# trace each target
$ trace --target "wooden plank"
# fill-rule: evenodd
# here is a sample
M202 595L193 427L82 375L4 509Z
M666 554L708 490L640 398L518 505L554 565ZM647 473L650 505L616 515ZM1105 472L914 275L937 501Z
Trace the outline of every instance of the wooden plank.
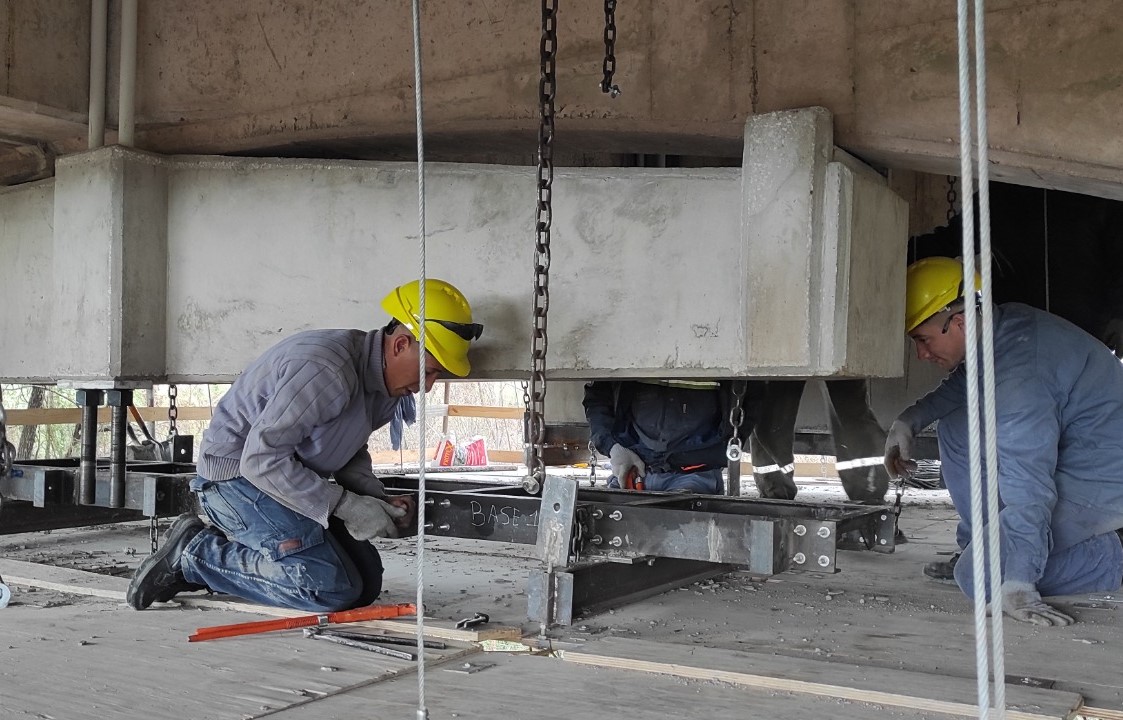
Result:
M99 597L124 602L129 579L116 577L40 564L0 558L0 575L8 585L35 587L73 594ZM522 636L521 628L501 626L486 626L476 629L457 629L454 622L427 619L425 635L431 638L464 642L477 642L494 639L516 639ZM222 609L278 617L292 617L309 615L303 611L254 604L227 596L184 594L176 598L175 602L184 606L209 609ZM409 634L416 633L416 623L410 621L388 620L363 621L353 625Z
M758 689L808 694L965 717L978 717L974 679L945 676L773 655L759 655L745 652L616 638L606 638L583 646L581 651L561 650L558 656L567 661L596 666L670 675L690 679L725 682ZM1007 685L1008 720L1039 720L1068 718L1083 702L1080 694ZM898 688L911 694L883 692L878 687ZM813 676L817 681L795 679ZM655 657L661 661L646 660Z
M76 424L81 421L81 408L43 408L41 409L12 409L6 411L7 424L12 426L23 425L41 425ZM199 407L179 406L177 421L189 421L210 420L213 414L213 409L209 407ZM149 422L167 421L168 408L140 406L136 408L144 421ZM110 408L101 406L98 415L98 423L110 423Z
M81 595L100 597L124 602L129 579L10 559L0 558L0 575L9 586L34 587Z
M1123 709L1111 709L1086 706L1082 706L1074 716L1074 720L1123 720Z
M448 405L446 408L448 417L465 417L499 419L522 420L525 412L523 408L515 407L487 406L459 405Z

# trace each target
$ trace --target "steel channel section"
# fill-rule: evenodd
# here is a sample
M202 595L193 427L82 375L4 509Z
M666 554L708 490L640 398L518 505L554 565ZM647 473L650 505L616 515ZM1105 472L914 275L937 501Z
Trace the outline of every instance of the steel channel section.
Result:
M719 576L735 570L736 566L697 561L666 558L653 558L631 564L607 561L584 563L558 570L551 574L542 569L531 570L528 584L528 618L534 622L561 625L571 624L574 619L649 598L675 588Z
M533 544L537 543L541 500L536 497L524 497L478 493L469 494L427 491L426 533L430 535L505 542L521 544Z
M796 523L791 519L650 507L617 506L612 508L602 507L594 516L592 535L583 546L583 553L592 554L650 556L742 565L752 572L761 575L777 574L787 569L790 555L787 542Z
M27 502L5 500L0 506L0 535L60 529L141 520L145 519L143 514L135 510L104 508L77 504L48 505L39 509Z
M189 488L190 481L194 476L194 466L187 464L148 462L130 463L130 470L125 473L121 508L138 511L144 515L168 516L197 511L196 501ZM37 507L75 504L79 498L75 497L79 463L72 460L59 460L14 465L12 477L0 482L0 497L10 500L30 501ZM93 507L114 507L112 500L113 487L112 468L103 464L95 473ZM48 463L62 463L61 467L49 467Z

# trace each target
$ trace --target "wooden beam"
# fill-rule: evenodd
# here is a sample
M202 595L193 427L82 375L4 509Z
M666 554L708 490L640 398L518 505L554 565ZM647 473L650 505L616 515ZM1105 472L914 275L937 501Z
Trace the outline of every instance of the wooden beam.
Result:
M124 603L129 579L23 561L0 558L0 575L9 586L33 587L80 595L99 597ZM516 639L522 636L521 628L502 626L485 626L478 629L457 629L453 621L427 620L425 633L427 637L464 642L476 642L499 639ZM303 611L254 604L227 596L209 596L184 594L173 601L187 607L230 610L277 617L292 617L309 615ZM416 633L416 624L411 621L389 620L375 620L348 624L357 626L408 634Z
M451 417L465 417L499 419L522 420L525 412L523 408L511 407L487 406L455 405L447 405L447 415Z
M7 424L11 426L32 425L76 424L81 421L81 408L47 408L45 409L12 409L6 411ZM186 421L210 420L213 414L213 408L179 406L177 421ZM137 410L145 421L167 421L167 407L150 407L138 406ZM106 407L99 408L98 423L110 423L110 409Z
M938 675L774 655L760 655L746 652L617 638L610 638L588 643L578 652L563 650L557 653L563 660L596 667L613 668L660 674L709 682L722 682L766 691L800 693L960 717L978 717L974 679ZM1034 708L1036 712L1008 709L1006 715L1009 720L1063 720L1084 703L1082 697L1075 693L1007 685L1007 706L1013 708ZM884 692L880 687L890 687L903 692ZM816 678L815 682L797 679L802 676ZM648 657L659 657L660 661L650 661Z

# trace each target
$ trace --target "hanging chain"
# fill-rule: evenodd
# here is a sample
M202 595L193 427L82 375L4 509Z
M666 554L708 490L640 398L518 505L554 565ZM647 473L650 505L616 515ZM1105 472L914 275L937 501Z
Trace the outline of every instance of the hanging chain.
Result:
M615 47L616 33L615 15L617 0L605 0L605 24L604 33L605 55L603 63L603 79L600 85L602 92L608 94L612 98L618 97L621 93L619 86L613 83L613 79L616 67Z
M596 469L598 462L595 447L591 439L588 444L589 454L589 479L590 487L595 487L596 483Z
M732 429L732 434L727 447L726 455L728 460L732 462L740 461L743 455L742 442L740 438L740 430L744 420L743 401L746 391L747 381L734 381L732 389L734 400L729 419Z
M178 389L176 384L170 384L168 388L169 400L168 416L169 424L169 432L170 436L174 437L178 435L177 424L178 411L177 404Z
M542 32L540 66L541 73L539 90L540 114L537 177L538 194L536 216L536 236L535 240L532 349L532 368L529 386L530 407L528 427L528 440L530 447L527 460L528 475L540 485L544 481L545 471L542 455L545 438L545 429L546 359L548 347L547 320L549 305L549 271L551 259L551 247L554 117L554 105L556 89L557 15L557 0L542 0Z
M948 204L948 208L946 212L946 218L949 225L956 213L956 206L958 197L956 189L956 177L952 175L946 176L948 187L946 197Z
M0 478L6 478L8 475L14 462L14 456L15 452L14 447L7 439L6 412L3 403L2 393L0 393Z

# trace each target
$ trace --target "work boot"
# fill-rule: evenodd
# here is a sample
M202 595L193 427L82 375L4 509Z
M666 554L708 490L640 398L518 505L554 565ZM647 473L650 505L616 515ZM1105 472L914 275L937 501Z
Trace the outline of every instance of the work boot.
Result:
M187 545L206 526L198 516L191 514L183 514L175 521L165 534L163 545L139 566L128 588L126 598L129 605L137 610L144 610L154 602L166 602L181 592L204 589L205 586L187 581L181 569L181 557Z
M935 580L943 582L955 582L954 569L957 562L961 554L959 551L950 556L948 560L942 561L939 560L928 563L923 567L923 573L928 577Z

